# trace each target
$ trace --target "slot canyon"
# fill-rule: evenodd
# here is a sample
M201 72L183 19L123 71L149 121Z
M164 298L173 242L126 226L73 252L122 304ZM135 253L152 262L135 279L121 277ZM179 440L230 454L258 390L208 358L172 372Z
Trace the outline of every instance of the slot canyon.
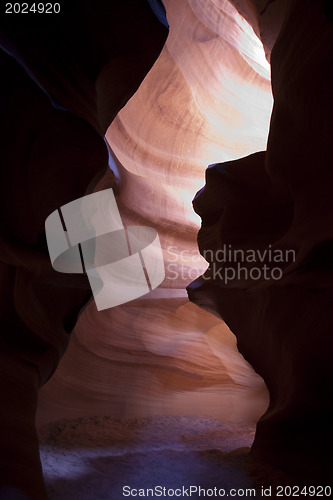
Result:
M333 3L329 0L163 0L76 0L59 2L59 12L6 13L1 4L1 134L0 138L1 202L0 500L119 500L127 496L151 496L155 486L166 487L165 497L201 497L199 486L210 496L242 498L255 488L257 496L278 496L279 486L286 497L291 487L329 496L333 468L332 437L333 163ZM113 192L124 227L150 227L158 232L165 274L163 282L140 297L98 311L86 273L61 273L52 268L45 225L48 216L71 202L109 189ZM107 226L113 208L106 204L101 215ZM106 253L111 256L117 250L110 244Z

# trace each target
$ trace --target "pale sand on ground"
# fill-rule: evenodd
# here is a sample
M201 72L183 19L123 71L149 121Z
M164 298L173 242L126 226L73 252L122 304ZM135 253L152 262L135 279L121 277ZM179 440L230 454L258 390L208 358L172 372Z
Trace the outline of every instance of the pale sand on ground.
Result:
M215 488L230 493L231 489L240 490L239 494L232 498L244 498L246 489L257 488L256 496L261 498L261 488L279 484L291 484L280 471L276 471L270 468L253 468L249 461L249 450L254 438L255 425L229 422L225 423L213 418L160 416L141 418L128 418L118 419L105 416L63 420L42 426L39 431L43 469L51 500L119 500L127 497L123 494L134 488L140 498L178 498L172 494L175 490L184 488L181 498L186 498L191 486L202 487L201 495L193 489L190 498L204 498L204 489L207 499ZM158 496L160 490L156 490L154 495L146 489L158 487L166 488L166 496Z

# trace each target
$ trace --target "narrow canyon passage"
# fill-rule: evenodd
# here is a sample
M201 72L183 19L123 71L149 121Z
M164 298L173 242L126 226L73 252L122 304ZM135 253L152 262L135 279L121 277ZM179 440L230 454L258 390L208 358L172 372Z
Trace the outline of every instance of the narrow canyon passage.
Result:
M109 173L96 185L95 192L113 186L117 193L117 204L125 226L140 225L151 226L158 230L163 252L166 276L161 286L141 299L99 312L92 301L81 316L72 336L70 346L55 376L41 391L39 413L40 422L53 417L104 414L127 417L149 415L201 415L203 406L208 414L223 419L255 422L267 406L267 395L263 383L237 351L235 338L223 322L188 302L185 287L206 270L207 263L198 251L196 239L201 220L193 211L192 200L196 192L204 184L207 162L232 160L266 148L272 102L270 87L270 69L262 46L251 27L228 1L202 10L199 3L168 1L166 4L170 33L163 51L137 92L108 128L106 139L111 150L109 161L115 180Z
M4 170L1 187L4 222L1 252L3 338L2 421L2 467L4 488L1 499L64 500L75 497L79 500L118 499L161 484L170 489L169 498L192 485L229 492L234 489L238 499L257 488L256 496L278 485L327 485L331 474L331 374L332 275L330 257L332 236L331 177L331 138L333 26L328 2L291 0L164 0L167 23L160 0L125 1L121 6L101 0L69 13L46 29L36 22L28 32L4 22L1 57L4 69L1 162L11 168ZM111 308L97 310L86 276L53 272L48 256L44 225L47 216L75 199L112 188L124 227L147 226L158 232L166 275L161 285L146 295ZM46 491L44 486L34 425L35 414ZM13 386L18 397L14 399L9 388Z

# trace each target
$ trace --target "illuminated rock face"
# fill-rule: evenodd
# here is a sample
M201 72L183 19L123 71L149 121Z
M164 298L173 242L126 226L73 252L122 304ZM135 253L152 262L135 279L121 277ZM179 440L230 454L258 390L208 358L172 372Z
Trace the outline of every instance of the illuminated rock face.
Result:
M225 420L255 422L265 410L268 403L266 389L263 382L237 352L234 337L224 323L187 302L185 287L203 272L208 263L199 255L196 238L200 220L193 211L191 201L198 188L203 184L206 166L217 158L234 159L266 147L272 101L270 86L270 70L261 45L250 26L227 1L220 2L219 7L209 1L203 10L201 2L181 2L170 0L166 4L170 30L166 46L139 90L113 122L106 134L118 172L116 184L117 202L125 225L147 225L157 228L164 253L166 278L159 290L144 299L99 313L93 303L88 305L78 323L68 350L56 374L41 393L38 420L43 423L55 418L100 414L131 417L163 414L174 415L201 415L204 407L205 413ZM109 188L109 179L103 178L95 189Z

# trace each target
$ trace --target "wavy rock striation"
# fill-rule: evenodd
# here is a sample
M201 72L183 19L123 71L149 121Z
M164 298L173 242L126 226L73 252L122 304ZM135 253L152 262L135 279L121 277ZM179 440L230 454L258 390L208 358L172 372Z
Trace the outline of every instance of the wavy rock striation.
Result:
M125 225L150 225L158 230L164 254L166 278L159 290L144 299L99 313L92 303L86 308L77 325L70 345L55 375L41 393L38 420L40 424L56 418L68 418L98 414L122 417L160 415L209 415L226 420L254 422L267 407L267 393L263 382L237 352L234 337L223 322L201 311L187 301L185 287L205 270L207 263L199 254L197 246L198 217L192 212L191 199L202 183L207 162L222 156L226 160L251 153L266 146L272 100L270 85L270 70L263 49L252 28L229 2L207 2L204 10L201 2L168 0L166 4L170 33L163 51L137 92L117 116L105 135L111 149L110 164L116 175L117 202ZM95 189L102 189L109 184L103 178Z

